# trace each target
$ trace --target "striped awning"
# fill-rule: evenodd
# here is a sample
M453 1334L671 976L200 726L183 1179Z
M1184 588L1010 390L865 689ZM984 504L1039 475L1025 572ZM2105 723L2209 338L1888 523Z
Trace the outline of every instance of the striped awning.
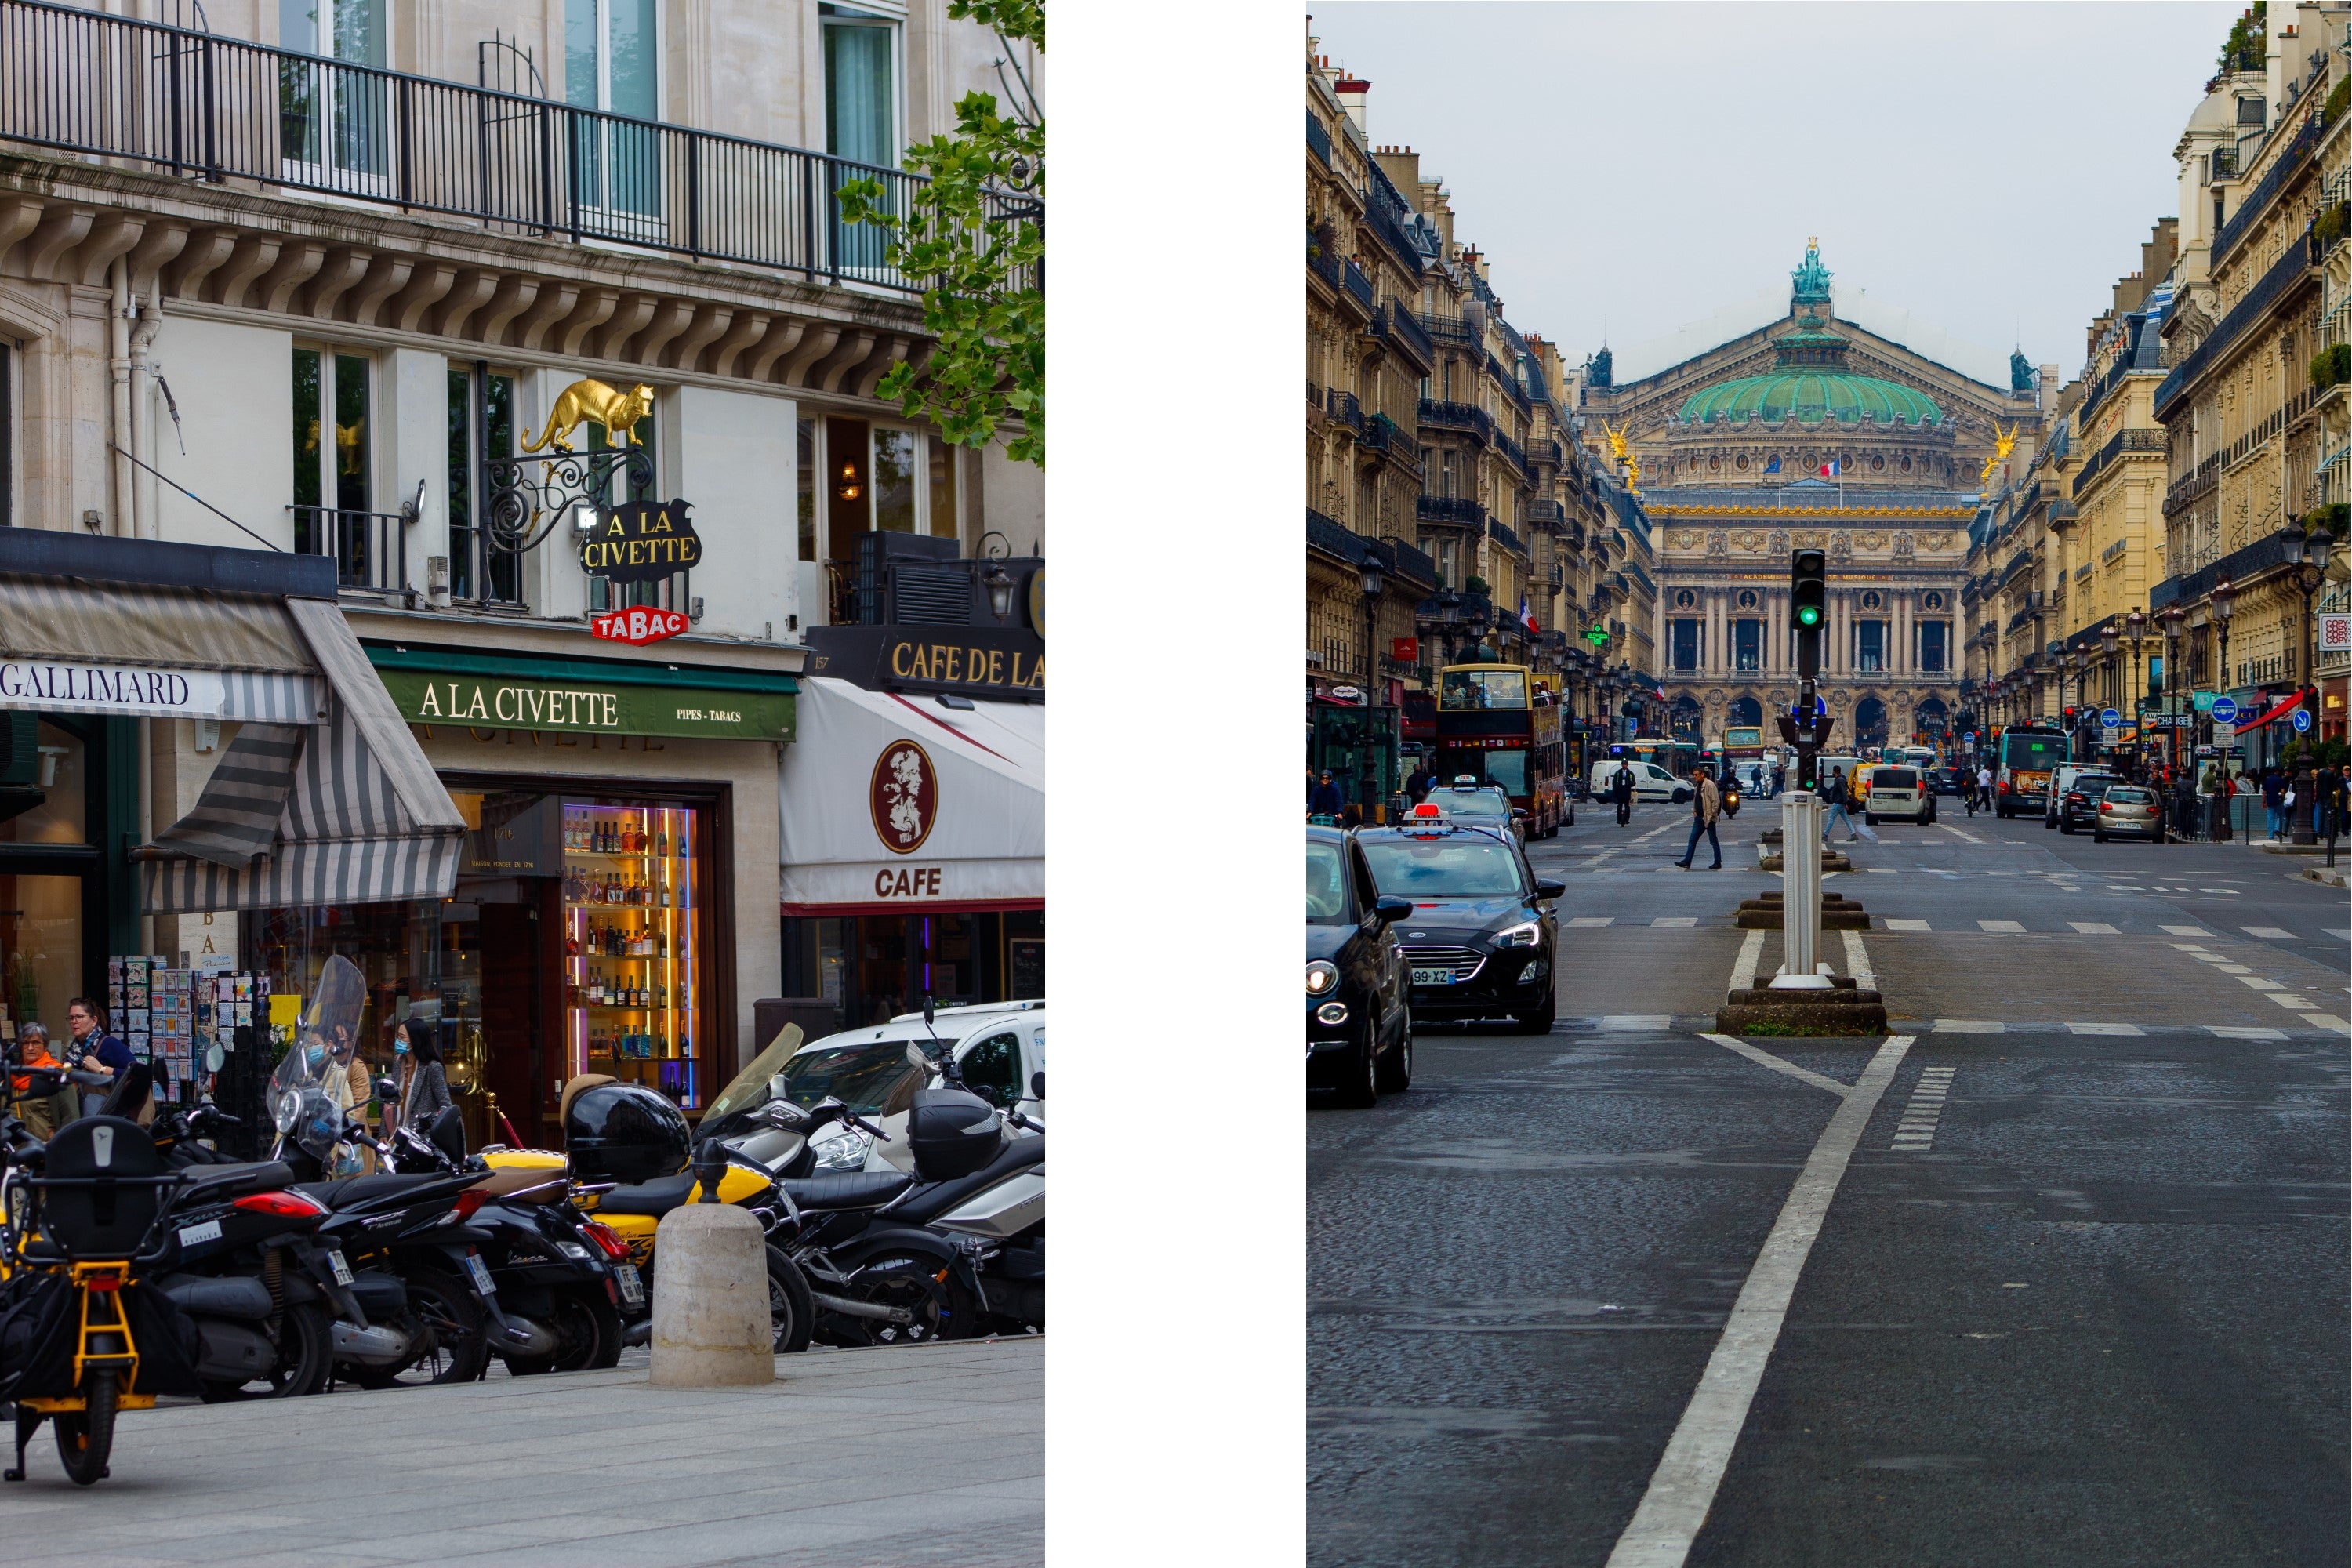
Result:
M325 718L329 685L287 608L292 600L273 595L90 580L75 576L0 574L0 708L310 724Z
M163 913L446 898L454 888L467 826L334 604L289 597L279 602L331 692L323 722L313 725L247 724L230 742L193 810L138 854L143 910Z

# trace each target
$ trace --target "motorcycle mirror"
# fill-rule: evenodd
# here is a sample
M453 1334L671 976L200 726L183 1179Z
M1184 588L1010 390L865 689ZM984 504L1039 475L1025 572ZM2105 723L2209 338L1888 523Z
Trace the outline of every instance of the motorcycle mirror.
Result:
M1038 1069L1032 1074L1031 1085L1033 1096L1041 1100L1045 1098L1045 1076L1043 1069Z
M935 1005L933 996L927 993L924 998L922 1016L927 1030L932 1026L935 1014Z

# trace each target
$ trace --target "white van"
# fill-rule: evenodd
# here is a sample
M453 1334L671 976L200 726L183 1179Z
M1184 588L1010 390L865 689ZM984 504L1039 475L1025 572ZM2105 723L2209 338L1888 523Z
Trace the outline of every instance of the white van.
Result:
M1593 763L1588 785L1596 799L1608 800L1616 773L1621 765L1630 769L1633 776L1633 796L1636 801L1680 804L1691 799L1695 789L1689 780L1679 778L1660 765L1639 759L1603 759Z

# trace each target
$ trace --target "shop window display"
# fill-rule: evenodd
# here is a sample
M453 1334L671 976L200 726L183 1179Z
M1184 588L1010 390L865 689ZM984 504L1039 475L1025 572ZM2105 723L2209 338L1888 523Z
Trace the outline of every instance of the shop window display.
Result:
M700 813L684 806L568 799L563 804L563 931L567 1050L572 1072L594 1072L651 1086L688 1108L701 1103L702 1016L708 983L701 931L705 908L698 871Z

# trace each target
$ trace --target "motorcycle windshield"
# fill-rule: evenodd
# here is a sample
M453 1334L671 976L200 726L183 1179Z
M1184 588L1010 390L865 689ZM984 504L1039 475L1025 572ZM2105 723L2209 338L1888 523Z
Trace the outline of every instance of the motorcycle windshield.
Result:
M344 1126L344 1106L333 1087L346 1079L368 991L362 972L347 958L338 953L328 958L291 1045L273 1073L269 1093L270 1114L278 1132L322 1162L330 1157Z
M788 1024L773 1042L740 1072L712 1101L705 1114L706 1133L712 1133L723 1119L756 1110L772 1098L772 1081L803 1041L803 1033L796 1024Z

